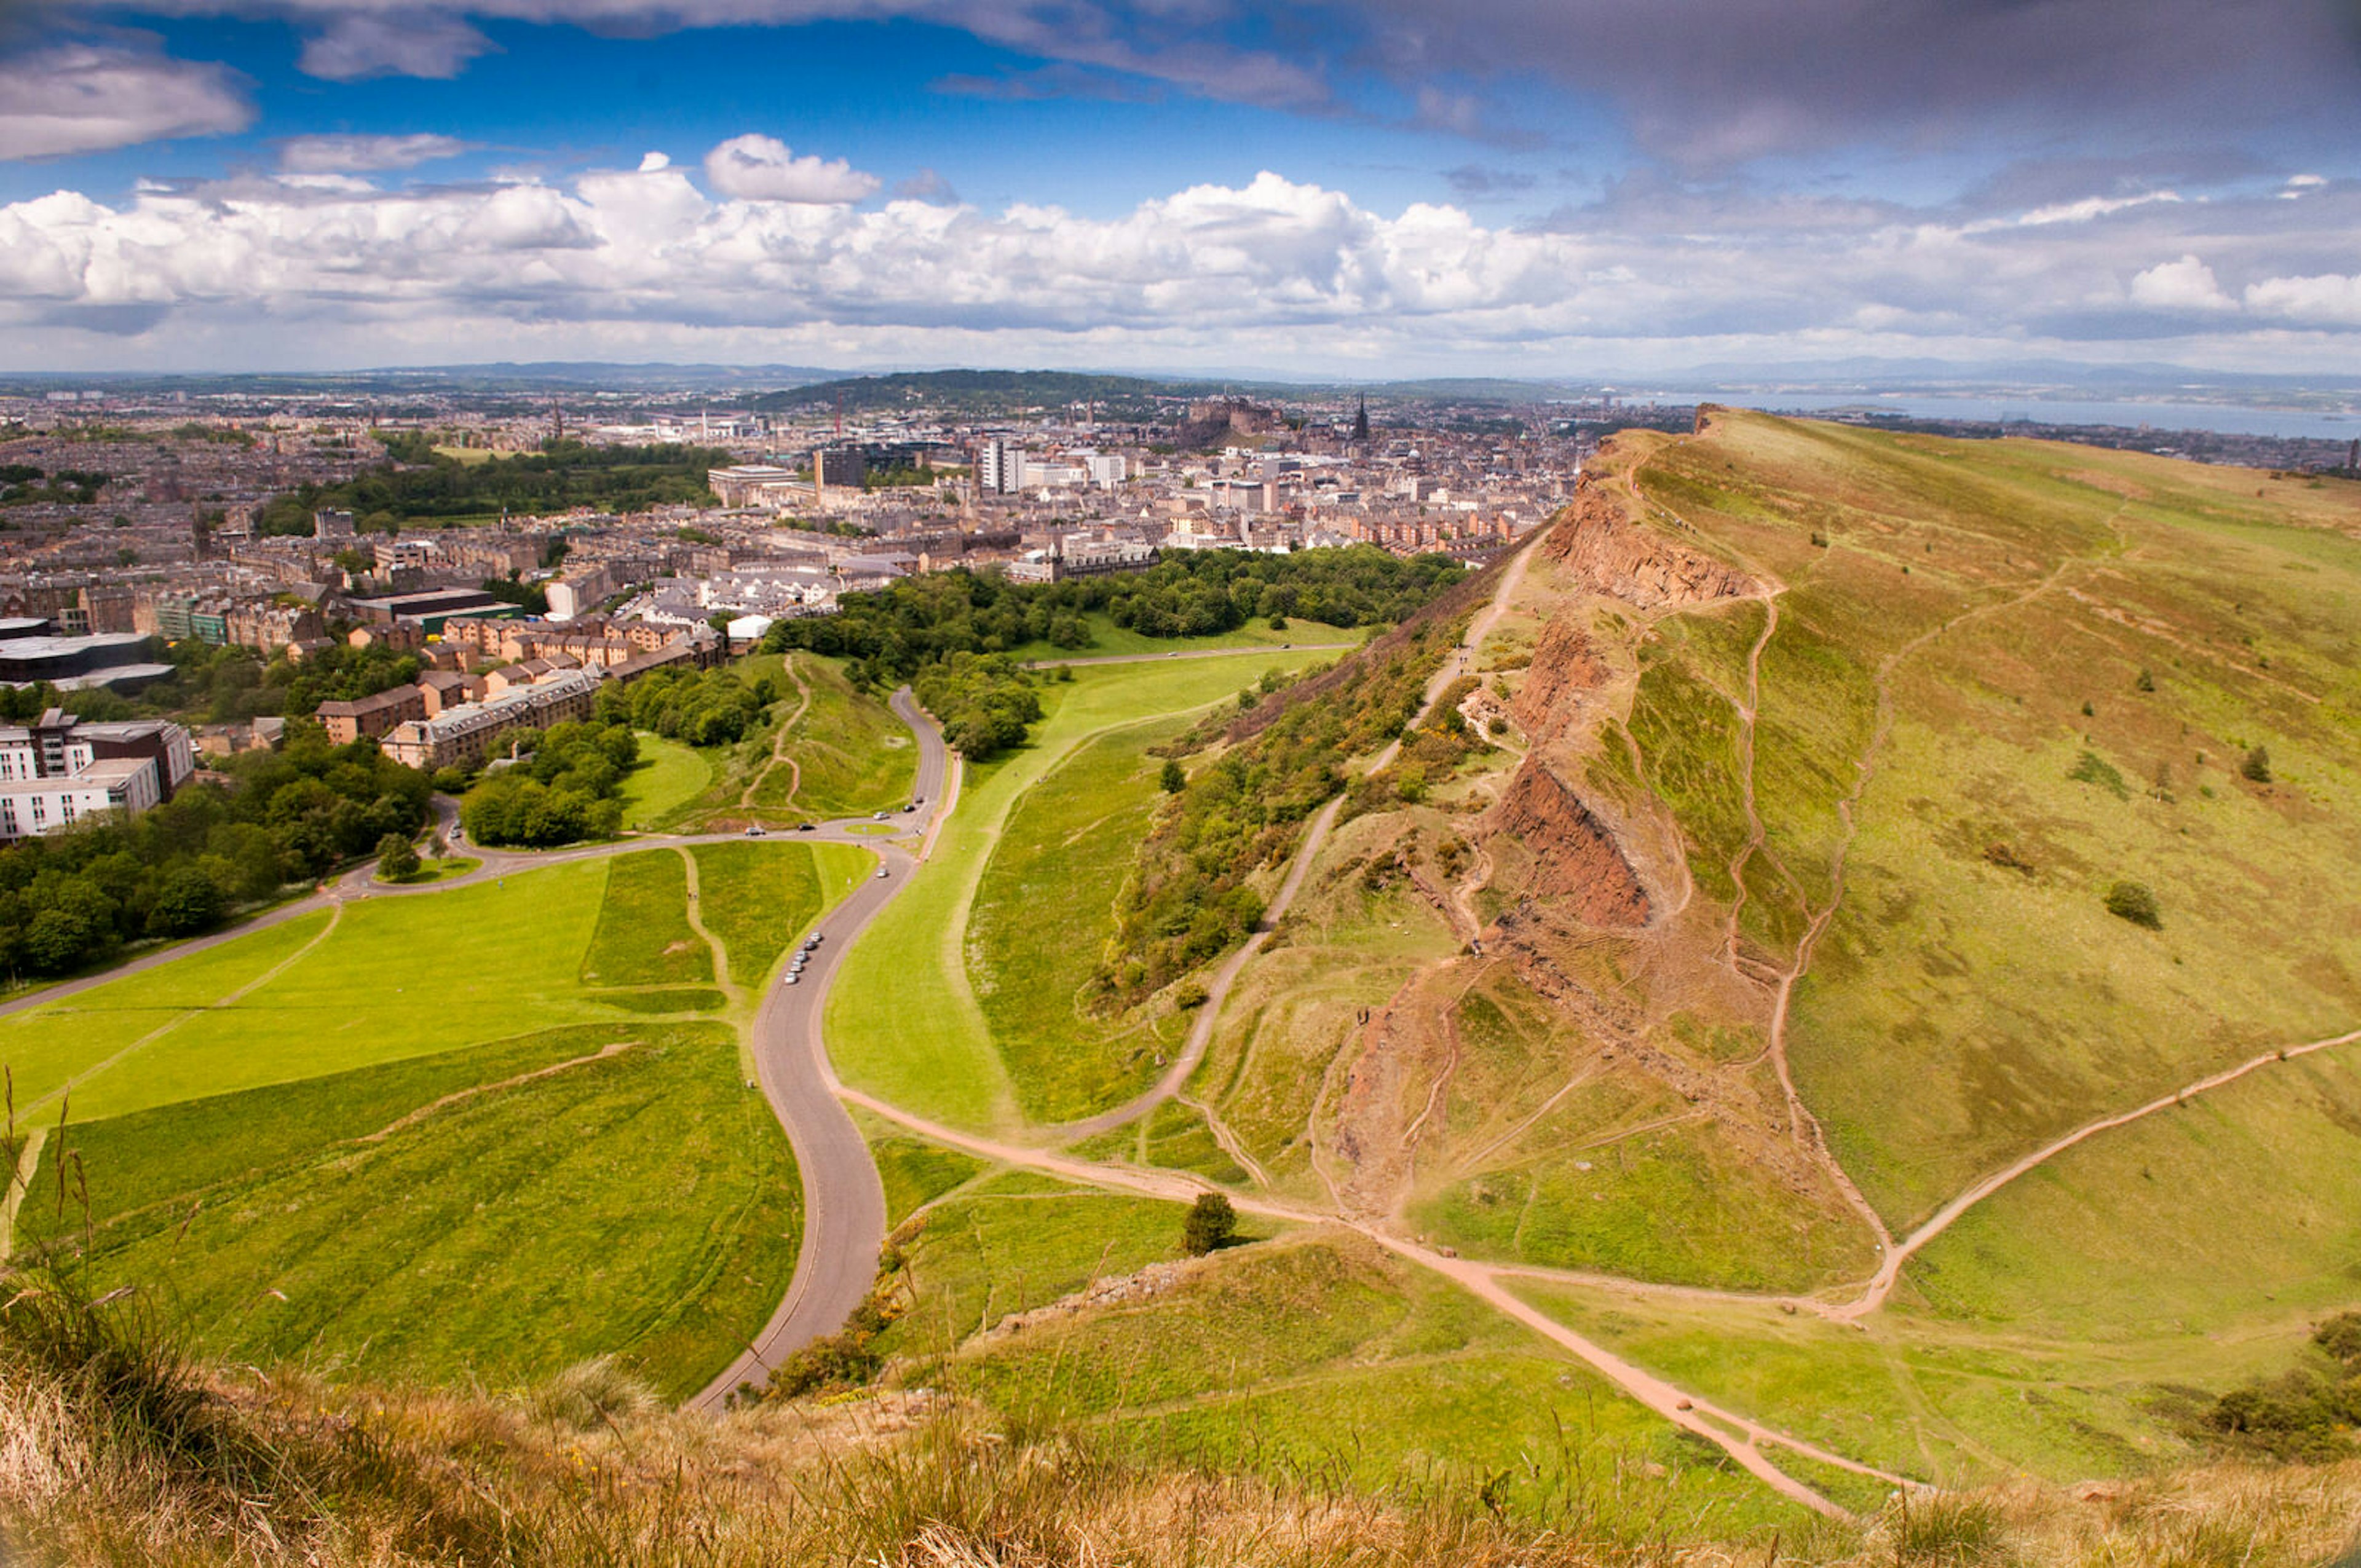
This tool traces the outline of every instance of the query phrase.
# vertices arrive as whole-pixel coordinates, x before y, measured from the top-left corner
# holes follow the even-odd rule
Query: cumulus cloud
[[[2361,276],[2329,275],[2303,277],[2273,277],[2250,285],[2244,293],[2246,306],[2257,313],[2308,324],[2361,328]]]
[[[454,157],[469,150],[473,145],[445,135],[423,133],[407,135],[321,135],[291,138],[280,145],[280,168],[293,173],[364,172],[408,169],[425,162]]]
[[[712,148],[704,161],[708,183],[722,195],[751,201],[815,204],[854,203],[873,195],[883,185],[878,177],[855,170],[844,159],[824,160],[816,155],[796,156],[783,141],[758,134],[745,134],[723,142]]]
[[[255,116],[236,75],[223,66],[181,60],[134,44],[74,41],[0,59],[0,159],[34,159],[97,151],[170,137],[233,134],[246,128]]]
[[[490,40],[459,16],[406,6],[384,15],[363,10],[332,17],[324,30],[308,40],[300,58],[300,68],[310,75],[334,81],[352,81],[390,75],[447,80],[457,75],[470,60],[495,49]]]
[[[2177,260],[2157,265],[2135,275],[2128,293],[2135,303],[2160,310],[2215,312],[2237,309],[2236,302],[2224,292],[2213,269],[2194,255],[2185,255]]]
[[[2015,354],[2034,344],[2080,345],[2093,358],[2140,338],[2202,334],[2211,360],[2283,367],[2292,334],[2312,334],[2321,361],[2346,356],[2361,325],[2361,280],[2346,277],[2361,192],[2335,186],[2295,205],[2265,192],[2241,202],[2148,203],[2092,221],[1986,225],[1926,210],[1828,200],[1718,203],[1722,225],[1688,226],[1686,210],[1616,196],[1532,230],[1485,224],[1461,206],[1427,203],[1379,213],[1339,191],[1266,172],[1243,184],[1197,184],[1106,216],[1026,203],[994,212],[955,203],[784,200],[733,192],[656,156],[568,181],[380,188],[346,173],[243,177],[233,184],[147,187],[115,203],[68,192],[0,208],[0,343],[23,353],[40,333],[115,330],[157,342],[217,342],[236,323],[268,323],[283,342],[435,340],[443,358],[564,332],[579,353],[699,334],[771,334],[830,356],[1042,354],[1051,342],[1102,364],[1152,354],[1167,364],[1267,356],[1305,365],[1367,359],[1578,371],[1606,345],[1647,345],[1655,359],[1775,343],[1782,353]],[[750,160],[767,180],[807,160],[766,147]]]

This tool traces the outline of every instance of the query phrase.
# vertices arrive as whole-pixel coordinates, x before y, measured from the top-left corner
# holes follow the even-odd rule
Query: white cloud
[[[1922,211],[1863,203],[1739,207],[1718,227],[1635,200],[1562,212],[1544,232],[1490,225],[1451,204],[1375,212],[1340,192],[1265,172],[1240,185],[1199,184],[1105,216],[1025,203],[997,211],[902,197],[878,204],[768,199],[798,170],[840,167],[762,147],[750,197],[659,155],[555,185],[517,170],[506,183],[382,188],[346,172],[252,177],[200,187],[148,184],[115,204],[69,192],[0,208],[0,356],[128,363],[127,345],[196,345],[244,359],[260,344],[382,364],[395,341],[441,345],[428,358],[484,358],[495,345],[577,355],[755,343],[814,360],[995,358],[1102,363],[1473,366],[1579,372],[1610,351],[1620,364],[1695,362],[1720,355],[1980,354],[2155,357],[2179,331],[2192,362],[2282,367],[2295,350],[2334,361],[2328,334],[2361,326],[2361,282],[2327,273],[2348,251],[2361,193],[2338,187],[2294,208],[2271,199],[2147,206],[2110,222],[1982,226]],[[74,334],[129,334],[76,351]],[[2254,284],[2241,310],[2223,277]],[[844,195],[876,188],[846,168]]]
[[[2175,261],[2158,264],[2135,275],[2128,293],[2136,304],[2160,310],[2216,312],[2236,310],[2237,302],[2224,292],[2212,269],[2194,255],[2186,255]]]
[[[2361,327],[2361,276],[2329,275],[2302,277],[2275,277],[2250,285],[2244,293],[2250,310],[2264,314],[2323,325]]]
[[[844,159],[824,160],[816,155],[796,157],[785,143],[765,136],[748,133],[720,143],[708,153],[704,162],[708,183],[721,195],[751,201],[818,204],[854,203],[876,193],[883,182],[875,176],[855,170]]]
[[[471,144],[440,134],[423,133],[399,136],[324,135],[294,137],[281,144],[280,160],[282,170],[301,173],[393,170],[411,168],[424,162],[455,157],[470,149]]]
[[[23,159],[104,150],[168,137],[235,134],[250,125],[255,115],[235,73],[221,65],[177,60],[148,48],[71,42],[0,60],[0,159]]]
[[[357,13],[334,16],[324,30],[307,41],[298,63],[307,74],[333,81],[351,81],[385,76],[449,79],[457,75],[468,61],[496,48],[488,38],[457,16],[405,5],[382,14]]]

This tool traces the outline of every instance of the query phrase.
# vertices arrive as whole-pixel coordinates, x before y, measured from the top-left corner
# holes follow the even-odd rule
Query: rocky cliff
[[[1648,894],[1608,828],[1573,791],[1535,758],[1528,756],[1498,802],[1486,811],[1480,831],[1486,839],[1506,838],[1521,847],[1528,867],[1520,893],[1528,897],[1550,901],[1557,910],[1597,928],[1633,928],[1646,925],[1651,907]]]
[[[1586,484],[1542,546],[1550,558],[1565,566],[1581,587],[1646,610],[1756,594],[1759,587],[1746,574],[1632,521],[1620,499],[1601,486]]]

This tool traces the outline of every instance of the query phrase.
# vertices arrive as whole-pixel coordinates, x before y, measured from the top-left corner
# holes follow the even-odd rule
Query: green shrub
[[[2249,781],[2259,784],[2272,783],[2273,775],[2269,754],[2265,747],[2258,744],[2247,752],[2241,765],[2241,774]]]
[[[2126,881],[2116,883],[2110,888],[2103,900],[2106,910],[2117,917],[2151,929],[2159,929],[2161,925],[2160,907],[2154,893],[2143,884]]]
[[[1200,1194],[1189,1212],[1184,1224],[1183,1247],[1191,1255],[1202,1256],[1232,1245],[1235,1238],[1237,1218],[1231,1201],[1225,1195],[1216,1192]]]

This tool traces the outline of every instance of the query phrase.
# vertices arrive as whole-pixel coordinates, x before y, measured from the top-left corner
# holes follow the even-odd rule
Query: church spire
[[[1357,443],[1367,443],[1370,436],[1370,428],[1367,411],[1366,393],[1360,395],[1351,438]]]

